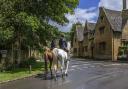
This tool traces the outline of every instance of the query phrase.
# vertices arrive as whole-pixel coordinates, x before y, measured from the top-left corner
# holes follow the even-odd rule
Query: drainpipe
[[[113,33],[113,40],[112,38],[113,44],[112,55],[112,61],[114,61],[114,31]]]
[[[127,2],[126,0],[123,0],[123,10],[126,9],[127,9],[127,4],[126,6]]]

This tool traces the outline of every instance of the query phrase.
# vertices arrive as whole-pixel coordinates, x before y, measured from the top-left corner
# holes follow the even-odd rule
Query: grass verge
[[[0,83],[4,82],[18,79],[31,76],[37,74],[42,73],[44,69],[43,68],[43,62],[37,62],[36,64],[32,66],[32,70],[30,74],[29,68],[16,68],[15,70],[11,71],[0,72]]]

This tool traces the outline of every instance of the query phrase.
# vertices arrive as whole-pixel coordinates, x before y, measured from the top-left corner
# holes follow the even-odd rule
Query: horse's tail
[[[44,54],[44,60],[47,61],[48,60],[48,56],[46,52]]]
[[[55,52],[52,52],[53,57],[52,55],[53,58],[52,69],[55,76],[57,71],[58,65],[58,60]]]
[[[53,52],[52,51],[53,59],[53,63],[56,63],[57,61],[57,57],[55,53]]]

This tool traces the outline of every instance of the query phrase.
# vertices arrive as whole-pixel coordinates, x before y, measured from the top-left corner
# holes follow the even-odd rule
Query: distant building
[[[83,47],[84,51],[83,54],[85,55],[83,57],[93,58],[94,56],[94,35],[95,29],[94,31],[95,27],[95,23],[90,23],[86,21],[84,29],[84,36],[83,45],[84,49]]]
[[[74,47],[74,57],[77,53],[77,56],[87,57],[97,59],[110,59],[114,61],[117,61],[119,55],[122,54],[122,48],[123,50],[123,54],[126,54],[128,47],[128,10],[126,4],[126,0],[123,0],[123,9],[122,11],[118,11],[107,9],[103,7],[100,7],[99,10],[99,16],[96,24],[92,23],[90,23],[86,21],[84,29],[84,31],[82,30],[76,29],[77,34],[80,30],[80,33],[77,35],[74,35],[74,41],[73,39]],[[78,39],[79,37],[80,34],[81,37],[82,35],[83,39],[80,40]],[[78,47],[75,47],[76,46]]]
[[[84,26],[83,28],[82,24],[77,23],[76,29],[74,33],[73,42],[72,41],[73,45],[73,55],[77,57],[82,57],[83,55],[83,45],[84,33],[83,35],[84,31]]]

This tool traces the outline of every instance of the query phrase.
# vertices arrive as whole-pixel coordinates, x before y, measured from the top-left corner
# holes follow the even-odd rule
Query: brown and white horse
[[[69,74],[68,73],[68,69],[70,56],[69,53],[70,55],[70,44],[68,41],[67,46],[67,48],[68,52],[65,51],[65,50],[57,48],[55,48],[52,50],[49,49],[51,48],[45,47],[44,57],[45,61],[45,75],[47,76],[48,71],[47,67],[48,65],[48,61],[50,63],[49,68],[50,68],[51,76],[52,78],[53,74],[56,79],[57,73],[57,72],[60,68],[61,70],[62,76],[65,75]]]

